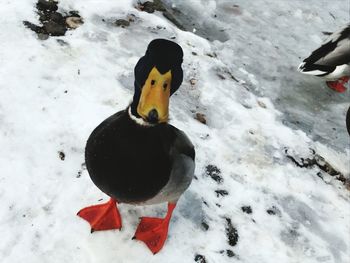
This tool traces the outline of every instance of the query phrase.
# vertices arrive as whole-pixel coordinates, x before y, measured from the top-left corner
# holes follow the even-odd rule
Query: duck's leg
[[[336,91],[341,93],[346,91],[346,87],[344,85],[349,81],[349,77],[345,76],[336,81],[328,81],[326,82],[329,88],[330,88]]]
[[[160,251],[164,244],[167,238],[169,224],[173,211],[176,207],[176,203],[168,203],[168,209],[167,214],[164,219],[160,218],[142,217],[137,229],[133,238],[144,242],[153,253],[154,254]]]
[[[91,226],[91,233],[95,231],[103,230],[116,229],[121,229],[122,225],[120,214],[117,207],[117,201],[112,198],[107,202],[102,204],[90,206],[82,209],[77,213],[77,215],[89,222]]]

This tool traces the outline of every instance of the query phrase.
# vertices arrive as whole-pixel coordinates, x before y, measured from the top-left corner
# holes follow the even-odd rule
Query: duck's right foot
[[[346,91],[346,89],[345,85],[349,79],[349,77],[343,77],[336,81],[328,81],[326,82],[328,87],[338,92],[342,93]]]
[[[117,207],[117,203],[115,199],[111,198],[107,203],[96,205],[90,206],[82,209],[76,214],[80,217],[84,219],[90,223],[91,227],[91,233],[95,231],[115,229],[121,229],[122,225],[120,214]]]
[[[167,214],[165,218],[160,218],[142,217],[138,227],[133,238],[144,242],[152,252],[154,254],[158,253],[162,248],[167,238],[169,225],[173,210],[175,209],[176,203],[168,203],[168,210]]]

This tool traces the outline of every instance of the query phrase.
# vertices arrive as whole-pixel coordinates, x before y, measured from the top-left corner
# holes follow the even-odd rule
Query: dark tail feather
[[[304,62],[299,65],[298,69],[301,73],[313,75],[322,77],[323,76],[327,75],[332,72],[336,69],[336,66],[331,66],[315,64],[311,64],[306,62]]]

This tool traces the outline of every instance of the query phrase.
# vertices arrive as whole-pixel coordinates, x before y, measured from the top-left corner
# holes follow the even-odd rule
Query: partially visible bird
[[[350,134],[350,108],[349,106],[346,116],[346,125],[349,136]]]
[[[341,29],[331,34],[327,40],[317,49],[312,52],[310,56],[305,59],[299,66],[298,69],[301,73],[313,75],[326,79],[328,87],[338,92],[345,92],[346,90],[344,85],[348,82],[350,75],[350,23]]]

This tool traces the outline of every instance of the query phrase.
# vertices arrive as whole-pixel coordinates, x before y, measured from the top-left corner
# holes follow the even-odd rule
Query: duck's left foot
[[[169,224],[171,217],[173,211],[177,203],[168,203],[168,211],[166,217],[163,219],[160,218],[142,217],[140,222],[136,231],[133,239],[136,239],[144,242],[152,252],[154,255],[161,250],[167,238]]]
[[[342,93],[346,91],[346,87],[344,86],[347,82],[349,79],[349,77],[343,77],[336,81],[327,81],[327,86],[332,89],[338,92]]]
[[[91,227],[91,233],[95,231],[104,230],[117,229],[121,229],[122,225],[121,219],[116,203],[115,199],[111,198],[107,203],[91,206],[82,209],[76,214],[80,217],[84,219],[90,223]]]

